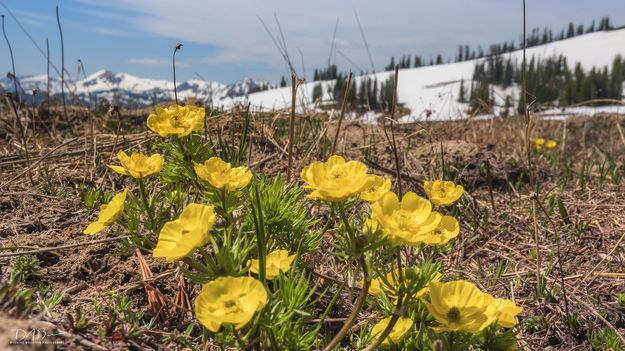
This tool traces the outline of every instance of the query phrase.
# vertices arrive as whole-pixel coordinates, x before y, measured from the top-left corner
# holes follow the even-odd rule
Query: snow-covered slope
[[[461,79],[464,79],[467,87],[472,78],[476,60],[462,62],[408,69],[402,69],[399,74],[398,93],[398,102],[410,110],[410,114],[401,119],[407,121],[424,119],[427,112],[431,112],[430,119],[442,120],[466,117],[467,104],[457,102]],[[566,56],[570,66],[578,62],[586,69],[610,65],[617,54],[625,57],[625,29],[604,32],[596,32],[527,49],[528,61],[531,57],[545,58],[561,55]],[[291,88],[287,87],[250,94],[249,96],[222,100],[223,104],[230,104],[237,101],[248,100],[254,107],[266,109],[278,109],[287,108],[290,103]],[[300,86],[298,101],[305,104],[311,102],[313,88],[319,82],[311,82]],[[506,95],[510,95],[514,100],[519,96],[518,90],[513,87],[503,91],[495,91],[496,104],[502,105]],[[375,77],[381,85],[393,72],[382,72],[374,75],[356,77],[357,83],[362,79]],[[520,63],[522,59],[522,50],[503,55],[515,57]],[[333,82],[323,82],[324,94]]]
[[[95,101],[106,99],[111,102],[127,104],[134,106],[143,106],[162,101],[170,101],[174,99],[173,83],[169,81],[141,78],[125,73],[115,73],[105,70],[100,70],[82,79],[76,80],[66,79],[66,91],[69,99],[79,98],[84,103],[88,102],[90,94]],[[237,83],[228,85],[217,82],[210,82],[199,80],[191,80],[177,83],[178,96],[180,99],[193,98],[209,103],[218,104],[222,99],[227,98],[241,97],[258,90],[264,86],[272,87],[268,82],[245,79]],[[43,93],[47,90],[47,78],[45,74],[18,78],[20,94],[31,95],[34,88]],[[57,95],[61,93],[60,78],[51,75],[50,82],[50,90],[52,95]],[[1,78],[0,83],[0,89],[13,90],[13,82],[7,78]]]
[[[399,75],[398,102],[410,110],[410,114],[402,117],[403,121],[422,120],[429,114],[431,119],[441,120],[462,118],[466,116],[467,105],[457,102],[461,80],[465,80],[467,91],[474,71],[476,60],[407,69],[402,69]],[[85,78],[66,82],[66,91],[72,100],[76,96],[85,104],[88,100],[89,93],[95,100],[104,99],[133,106],[143,106],[162,101],[170,101],[174,98],[173,83],[169,81],[140,78],[126,73],[115,73],[105,70],[101,70]],[[228,108],[237,103],[251,103],[254,108],[268,110],[289,108],[291,98],[291,87],[273,88],[269,82],[246,79],[237,83],[228,85],[216,82],[193,80],[178,83],[178,96],[183,99],[188,97]],[[579,62],[586,69],[610,65],[616,55],[625,56],[625,29],[597,32],[527,49],[528,61],[531,57],[546,58],[561,55],[567,57],[570,67]],[[309,82],[302,85],[298,91],[298,108],[311,106],[314,86],[322,84],[325,100],[329,100],[329,88],[335,84],[331,81]],[[28,95],[36,88],[43,93],[46,89],[46,74],[19,78],[20,89]],[[495,89],[495,104],[501,106],[506,96],[510,96],[514,102],[519,96],[519,88],[511,87],[505,90]],[[391,76],[392,72],[382,72],[372,75],[355,77],[357,83],[368,78],[376,78],[380,85]],[[60,94],[61,90],[59,77],[51,77],[51,90],[53,94]],[[13,82],[3,77],[0,81],[0,89],[13,90]],[[503,55],[521,61],[521,50]],[[256,92],[267,86],[273,89]],[[373,114],[364,118],[374,119]]]

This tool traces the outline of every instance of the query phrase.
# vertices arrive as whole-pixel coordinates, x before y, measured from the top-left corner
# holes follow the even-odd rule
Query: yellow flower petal
[[[204,285],[200,293],[195,301],[195,312],[197,320],[205,327],[212,332],[217,332],[222,324],[227,323],[235,325],[235,329],[239,329],[246,325],[253,317],[256,312],[260,310],[266,305],[268,298],[267,291],[261,282],[251,277],[220,277]]]
[[[266,278],[271,280],[277,278],[281,273],[285,273],[289,271],[290,267],[296,256],[297,255],[289,255],[289,252],[286,250],[276,250],[266,255]],[[255,259],[252,259],[247,262],[250,266],[249,270],[253,273],[258,274],[259,272],[259,260]]]
[[[212,157],[202,164],[195,163],[194,170],[199,178],[209,183],[214,187],[218,189],[224,189],[231,191],[246,187],[250,182],[252,178],[252,174],[247,167],[243,166],[232,168],[230,163],[227,163],[218,157]]]
[[[430,314],[439,322],[439,326],[432,328],[437,331],[463,331],[471,333],[476,333],[481,331],[494,322],[497,318],[497,312],[493,305],[491,297],[478,289],[475,285],[466,281],[461,280],[444,283],[434,282],[429,284],[429,301],[423,301]]]
[[[456,201],[463,195],[464,189],[461,185],[457,185],[450,181],[445,181],[437,180],[432,182],[428,181],[424,182],[424,189],[428,197],[433,204],[441,206],[446,206],[450,205]]]
[[[499,299],[494,299],[494,304],[497,310],[498,316],[497,320],[497,324],[505,328],[512,328],[518,324],[517,315],[523,311],[523,308],[516,305],[515,302],[507,299]]]
[[[442,216],[440,221],[437,227],[433,230],[424,235],[424,243],[431,245],[443,245],[447,243],[452,239],[458,236],[460,229],[459,223],[454,217],[450,216]]]
[[[359,195],[366,189],[374,185],[376,181],[376,179],[367,174],[368,169],[365,165],[357,161],[350,161],[346,162],[342,157],[334,155],[329,158],[327,162],[314,162],[307,166],[301,171],[300,175],[304,182],[304,189],[311,190],[309,197],[332,202],[337,202],[344,201],[353,196]]]
[[[105,228],[106,227],[103,223],[99,222],[96,221],[89,224],[85,230],[84,229],[83,234],[88,235],[93,235],[99,232]]]
[[[123,191],[117,194],[112,198],[110,202],[101,206],[97,220],[89,225],[82,233],[88,235],[93,235],[104,229],[106,227],[111,225],[115,223],[123,211],[125,199],[126,199],[127,189],[124,189]]]
[[[216,218],[213,206],[192,203],[185,207],[178,219],[166,223],[161,230],[157,244],[153,251],[153,257],[164,257],[169,263],[190,255],[195,248],[205,245],[209,238],[210,232],[215,222]]]
[[[188,135],[195,131],[203,130],[204,126],[205,109],[193,106],[188,106],[172,105],[164,109],[162,108],[156,108],[156,114],[150,114],[147,119],[147,124],[148,128],[157,133],[162,137],[176,136],[180,138]]]
[[[406,334],[412,327],[414,323],[410,318],[399,317],[396,323],[388,336],[380,345],[385,346],[389,345],[392,341],[393,344],[397,344],[404,338]],[[371,335],[373,339],[377,339],[381,333],[385,330],[389,323],[392,317],[389,316],[383,319],[374,326],[371,331]]]
[[[120,151],[117,158],[122,166],[110,165],[107,166],[117,173],[124,175],[128,175],[138,179],[144,178],[150,175],[160,172],[164,164],[164,158],[159,154],[154,154],[149,156],[138,153],[134,153],[129,156],[124,151]]]
[[[400,203],[395,193],[389,192],[383,196],[379,201],[372,205],[372,220],[380,225],[384,233],[390,240],[393,245],[418,245],[424,243],[424,235],[434,230],[438,225],[441,220],[442,216],[436,212],[432,212],[432,207],[429,201],[420,197],[412,192],[406,193]]]

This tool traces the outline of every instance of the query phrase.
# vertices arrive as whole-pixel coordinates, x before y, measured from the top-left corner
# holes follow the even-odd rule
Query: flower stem
[[[394,327],[402,313],[403,309],[404,295],[401,290],[398,293],[398,298],[396,306],[394,311],[389,322],[386,327],[373,343],[363,351],[371,351],[376,350],[379,346],[388,336]],[[401,257],[401,251],[399,247],[397,250],[397,260],[398,270],[399,286],[402,287],[403,285],[403,277]]]
[[[357,299],[353,310],[348,318],[345,322],[342,327],[339,331],[330,342],[324,349],[324,351],[330,351],[334,349],[340,342],[344,337],[355,322],[358,315],[363,306],[366,299],[371,281],[365,259],[363,254],[359,259],[359,263],[363,271],[364,281],[361,292]]]
[[[253,206],[254,218],[254,222],[256,229],[257,244],[258,248],[259,272],[259,278],[261,282],[265,283],[266,269],[266,246],[265,229],[263,216],[262,211],[262,206],[259,189],[257,183],[255,186],[255,200],[256,204]]]
[[[154,221],[154,215],[148,199],[143,179],[139,178],[138,177],[138,182],[140,190],[141,197],[149,219],[151,229],[153,229]]]
[[[343,203],[339,203],[339,214],[345,226],[349,236],[350,236],[350,239],[355,239],[354,232],[353,232],[350,224],[345,214]]]

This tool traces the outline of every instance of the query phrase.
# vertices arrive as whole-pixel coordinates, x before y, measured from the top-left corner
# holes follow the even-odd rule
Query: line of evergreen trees
[[[625,79],[625,59],[618,55],[614,60],[611,67],[593,68],[586,72],[578,62],[572,69],[563,55],[543,60],[533,58],[528,62],[526,75],[528,93],[531,100],[538,104],[554,104],[564,107],[591,100],[604,99],[613,99],[620,100],[623,96],[623,83]],[[522,82],[522,68],[520,62],[513,58],[504,58],[500,55],[486,59],[476,64],[469,94],[469,104],[472,112],[479,112],[490,108],[494,105],[493,86],[505,88],[515,85],[520,87]],[[459,102],[466,102],[464,82],[460,85]],[[519,100],[518,111],[523,113],[523,105]]]
[[[388,79],[383,82],[379,83],[377,78],[366,77],[359,80],[353,79],[346,102],[350,109],[360,111],[372,110],[389,112],[392,104],[393,85],[394,75],[391,75]],[[330,86],[328,93],[331,97],[333,102],[338,105],[342,103],[347,83],[347,75],[339,73],[336,79],[335,84]],[[323,94],[323,88],[320,82],[313,87],[313,101],[320,99]]]
[[[527,36],[526,44],[528,48],[574,37],[580,35],[597,31],[605,31],[615,29],[610,20],[609,15],[601,19],[597,27],[594,20],[587,28],[582,24],[576,25],[572,22],[570,22],[566,31],[563,29],[559,34],[554,35],[551,29],[547,28],[542,29],[538,28],[534,28]],[[486,51],[480,46],[472,49],[469,45],[459,45],[457,54],[454,58],[455,62],[459,62],[477,59],[491,56],[495,56],[515,51],[521,48],[522,38],[521,36],[518,47],[513,41],[490,45]],[[398,63],[401,69],[411,67],[411,55],[403,55],[401,59]],[[415,56],[413,67],[419,67],[427,65],[420,55]],[[435,60],[430,57],[429,65],[439,65],[445,62],[439,53]],[[395,63],[395,58],[391,56],[390,63],[385,68],[386,72],[394,69]],[[446,62],[451,62],[448,58]]]
[[[563,107],[593,99],[620,99],[625,70],[625,59],[616,58],[611,68],[595,69],[586,72],[578,65],[571,70],[563,56],[544,60],[530,59],[527,73],[528,91],[538,104],[556,103]],[[481,47],[472,49],[467,45],[460,45],[455,60],[457,62],[485,58],[476,65],[473,80],[466,86],[462,80],[458,101],[470,103],[471,110],[491,109],[494,104],[494,86],[509,87],[521,83],[521,70],[520,63],[511,58],[504,59],[503,54],[518,50],[520,47],[513,41],[490,45],[486,51]],[[353,81],[347,101],[351,109],[369,109],[386,112],[390,106],[392,97],[392,77],[387,81],[378,83],[377,79],[367,78]],[[567,29],[556,35],[548,28],[543,29],[535,28],[527,36],[527,48],[569,38],[582,34],[615,29],[607,15],[596,25],[594,20],[589,26],[569,24]],[[330,64],[327,68],[314,70],[313,81],[323,81],[334,80],[328,92],[334,102],[338,104],[342,102],[346,82],[347,74],[339,72],[336,64]],[[397,62],[393,56],[384,70],[392,71],[397,63],[400,69],[443,64],[443,57],[439,54],[427,61],[421,56],[403,55]],[[313,101],[323,96],[322,84],[317,84],[313,89]],[[288,84],[286,78],[282,77],[280,86],[284,87]],[[506,105],[512,106],[512,97],[506,97]],[[363,75],[369,72],[359,72]]]

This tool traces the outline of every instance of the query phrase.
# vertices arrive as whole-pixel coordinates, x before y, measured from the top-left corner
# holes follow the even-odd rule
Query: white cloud
[[[168,63],[163,60],[161,60],[153,58],[130,58],[127,63],[134,64],[142,65],[155,66],[162,66]]]
[[[164,66],[168,66],[172,64],[171,61],[162,58],[146,57],[141,58],[129,58],[128,63],[136,65],[151,66],[157,67]],[[177,60],[175,66],[184,68],[191,67],[190,63],[185,61],[181,61]]]
[[[105,27],[97,26],[98,27],[93,27],[92,30],[97,33],[102,34],[113,36],[122,37],[129,37],[130,35],[131,34],[126,31],[125,31],[109,27]]]
[[[339,19],[336,41],[337,49],[360,67],[370,66],[354,14],[356,8],[367,37],[377,71],[388,63],[390,56],[400,56],[404,54],[420,54],[428,58],[441,52],[445,56],[454,56],[458,44],[481,45],[485,47],[492,43],[517,39],[521,30],[520,2],[486,0],[446,0],[428,1],[398,0],[382,2],[378,0],[304,1],[282,0],[237,0],[215,1],[182,0],[110,0],[103,2],[93,0],[80,0],[105,13],[119,14],[119,19],[112,19],[112,26],[134,33],[142,32],[187,43],[212,45],[212,53],[198,59],[201,64],[236,64],[264,62],[282,73],[284,64],[281,56],[257,17],[262,18],[276,37],[278,33],[274,13],[278,16],[294,66],[299,69],[301,60],[298,48],[302,51],[308,70],[325,65],[329,54],[335,22]],[[585,13],[566,1],[535,3],[529,7],[529,27],[551,25],[555,30],[570,20],[587,22],[600,15]],[[343,69],[354,68],[340,54],[335,58]],[[607,1],[601,6],[591,6],[594,12],[605,12],[610,6]]]

